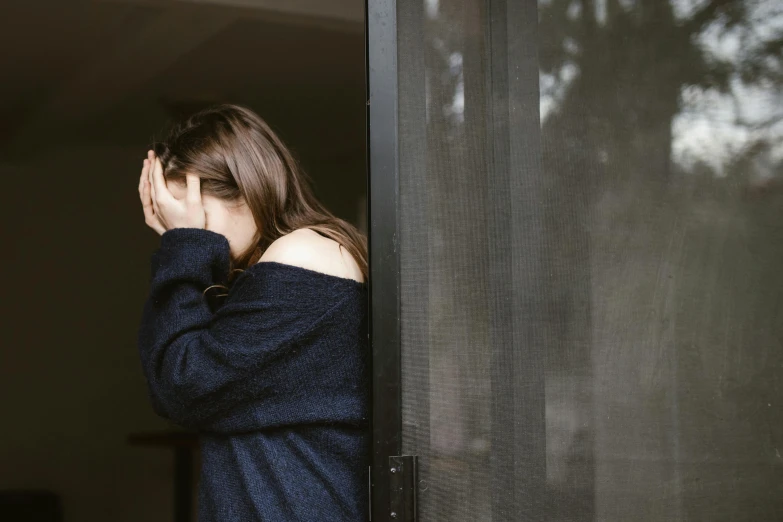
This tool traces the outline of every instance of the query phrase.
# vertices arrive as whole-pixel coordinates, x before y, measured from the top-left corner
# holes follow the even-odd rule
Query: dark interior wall
[[[136,331],[148,285],[150,255],[160,238],[145,225],[137,192],[138,177],[147,145],[179,107],[192,102],[223,101],[247,104],[269,122],[292,147],[312,179],[316,194],[334,213],[365,229],[362,213],[365,190],[365,121],[363,36],[358,32],[347,35],[305,27],[296,30],[288,27],[281,31],[301,31],[282,43],[315,38],[308,45],[331,52],[333,66],[324,65],[338,77],[294,76],[264,84],[263,58],[251,53],[231,66],[226,88],[201,97],[182,91],[185,82],[216,75],[218,65],[207,54],[218,56],[221,47],[229,54],[237,52],[225,38],[203,44],[162,72],[160,78],[90,118],[73,123],[52,123],[38,139],[3,148],[1,159],[3,240],[2,272],[5,276],[2,324],[4,334],[0,359],[0,403],[0,489],[49,489],[62,496],[67,522],[169,521],[172,513],[172,459],[170,450],[129,446],[128,434],[171,428],[150,407],[137,353]],[[290,68],[294,72],[301,53],[292,51]],[[5,138],[13,135],[13,126],[4,121]]]
[[[68,521],[131,520],[163,521],[170,519],[171,465],[167,450],[132,448],[125,443],[129,432],[165,429],[166,425],[149,408],[133,339],[148,278],[147,254],[156,244],[155,234],[145,229],[137,207],[133,173],[138,161],[139,149],[82,146],[51,150],[48,154],[23,164],[3,164],[4,194],[11,195],[3,206],[4,240],[3,273],[7,275],[7,295],[2,316],[4,336],[0,381],[4,426],[0,433],[0,489],[45,488],[61,495]]]
[[[61,494],[70,521],[169,521],[173,478],[169,450],[132,447],[125,442],[130,433],[168,428],[150,409],[136,351],[135,331],[148,284],[149,255],[158,243],[158,236],[144,225],[136,189],[144,147],[73,147],[53,149],[49,154],[24,164],[5,164],[0,167],[6,198],[1,210],[4,226],[3,269],[6,279],[2,319],[4,336],[0,367],[0,415],[4,419],[0,437],[0,489],[45,488]],[[343,159],[331,165],[321,161],[314,179],[319,180],[319,196],[339,214],[355,218],[353,199],[336,188],[352,184],[340,173],[363,166]]]
[[[154,415],[148,403],[135,343],[136,328],[148,287],[149,257],[160,238],[145,226],[136,190],[145,147],[143,142],[133,146],[83,146],[53,147],[44,155],[19,163],[5,163],[0,168],[6,197],[2,209],[4,228],[3,273],[7,276],[2,316],[4,339],[0,367],[0,415],[4,419],[0,437],[0,489],[47,488],[62,494],[69,520],[77,521],[169,521],[172,485],[171,457],[167,450],[131,447],[125,442],[129,433],[164,429],[168,425]],[[311,172],[318,197],[338,215],[356,223],[363,189],[363,157],[314,158],[302,152],[304,166]]]

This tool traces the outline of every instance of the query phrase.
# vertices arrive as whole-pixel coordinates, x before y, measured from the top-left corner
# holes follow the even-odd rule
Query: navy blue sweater
[[[196,228],[177,228],[165,232],[151,260],[151,292],[145,304],[137,343],[154,411],[181,426],[199,431],[202,463],[199,485],[199,522],[290,521],[358,521],[367,519],[367,468],[369,464],[367,354],[368,349],[366,284],[291,265],[271,262],[256,263],[238,275],[220,304],[212,304],[202,293],[210,284],[226,284],[229,265],[229,243],[223,235]]]

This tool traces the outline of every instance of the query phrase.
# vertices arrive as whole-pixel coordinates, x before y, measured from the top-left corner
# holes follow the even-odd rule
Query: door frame
[[[369,294],[370,314],[369,336],[372,355],[371,416],[371,461],[369,481],[370,504],[370,519],[374,522],[394,522],[389,515],[390,489],[389,456],[400,455],[402,424],[401,379],[399,194],[398,137],[396,0],[366,0],[365,6],[366,69],[367,73],[368,217],[368,246],[370,262]]]

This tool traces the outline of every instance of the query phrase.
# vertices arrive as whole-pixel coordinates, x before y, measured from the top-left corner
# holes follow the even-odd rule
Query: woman
[[[158,144],[144,161],[138,186],[147,225],[161,235],[160,247],[153,253],[150,295],[145,304],[139,334],[139,350],[153,408],[161,416],[199,432],[202,460],[199,490],[199,521],[354,521],[367,519],[368,422],[367,417],[367,254],[365,238],[351,225],[331,215],[314,197],[305,178],[283,143],[254,112],[239,106],[223,105],[200,112],[174,128],[164,143]]]

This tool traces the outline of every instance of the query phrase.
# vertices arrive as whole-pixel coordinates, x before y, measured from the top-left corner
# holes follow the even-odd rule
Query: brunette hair
[[[308,228],[334,240],[351,254],[358,264],[366,282],[369,276],[368,268],[367,239],[355,226],[329,212],[314,196],[309,179],[284,143],[261,117],[246,107],[230,104],[221,104],[201,111],[173,126],[165,140],[152,145],[162,163],[166,180],[185,182],[187,172],[199,175],[202,193],[227,201],[247,204],[254,218],[258,231],[252,244],[246,251],[231,259],[229,282],[234,274],[257,262],[271,243],[280,237],[301,228]]]

